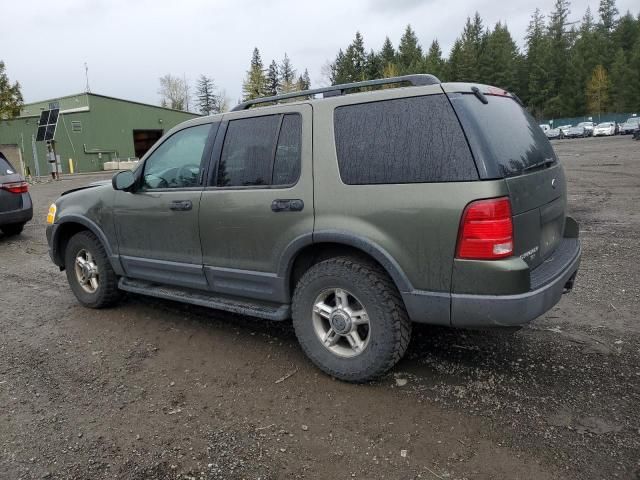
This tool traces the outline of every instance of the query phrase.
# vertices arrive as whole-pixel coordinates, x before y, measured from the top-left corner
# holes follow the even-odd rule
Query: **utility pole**
[[[91,92],[89,82],[88,70],[88,66],[87,62],[84,62],[85,72],[86,85],[85,89],[86,93],[90,93]]]

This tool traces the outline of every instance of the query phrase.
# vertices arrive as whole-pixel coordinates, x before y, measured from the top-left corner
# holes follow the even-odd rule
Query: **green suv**
[[[409,342],[412,322],[470,328],[522,326],[550,309],[573,284],[581,257],[577,223],[568,215],[564,171],[544,133],[515,96],[495,87],[461,83],[442,83],[432,75],[414,75],[335,86],[255,100],[236,106],[231,112],[190,120],[172,129],[148,152],[134,171],[118,172],[110,182],[64,193],[49,209],[47,236],[51,260],[66,272],[71,288],[82,305],[96,309],[110,305],[125,291],[204,306],[274,320],[292,319],[299,342],[310,359],[328,374],[347,381],[365,381],[384,373],[403,357]]]

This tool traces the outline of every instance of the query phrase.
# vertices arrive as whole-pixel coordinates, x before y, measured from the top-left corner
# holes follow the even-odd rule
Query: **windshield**
[[[608,122],[604,123],[601,123],[596,126],[599,128],[606,128],[611,126],[612,124]]]
[[[640,123],[640,117],[632,117],[628,119],[627,119],[626,123],[631,124],[633,124]]]
[[[491,95],[485,95],[488,103],[484,104],[474,94],[451,93],[449,97],[466,133],[480,171],[483,178],[502,178],[522,174],[532,167],[545,166],[558,161],[549,141],[532,116],[511,97]]]

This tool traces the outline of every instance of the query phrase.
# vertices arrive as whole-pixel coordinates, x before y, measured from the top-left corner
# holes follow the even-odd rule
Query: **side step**
[[[119,282],[118,287],[122,290],[133,293],[197,305],[244,315],[279,321],[285,320],[290,318],[291,313],[289,304],[271,304],[266,302],[254,301],[223,296],[212,293],[179,287],[162,285],[151,282],[122,277]]]

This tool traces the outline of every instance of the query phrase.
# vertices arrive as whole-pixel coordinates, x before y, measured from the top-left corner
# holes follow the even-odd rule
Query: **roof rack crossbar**
[[[414,86],[432,85],[441,83],[439,79],[435,76],[430,74],[413,74],[393,77],[356,82],[294,92],[278,95],[253,99],[239,104],[233,107],[231,111],[238,111],[245,110],[252,106],[265,103],[274,103],[282,100],[294,98],[305,97],[319,94],[323,94],[323,98],[344,95],[349,90],[366,87],[402,83],[408,83]]]

